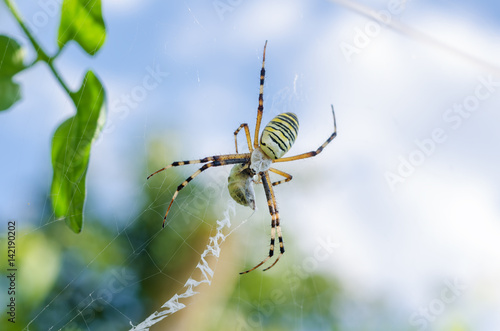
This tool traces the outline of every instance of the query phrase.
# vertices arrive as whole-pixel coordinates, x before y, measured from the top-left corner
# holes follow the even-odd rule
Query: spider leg
[[[334,131],[331,135],[316,151],[312,151],[307,153],[300,154],[295,156],[287,157],[273,160],[273,162],[286,162],[291,161],[313,157],[320,153],[337,135],[336,126],[336,120],[333,105],[332,106],[332,111],[334,123]]]
[[[263,112],[263,93],[265,74],[265,56],[267,44],[267,39],[264,46],[262,65],[262,67],[260,75],[260,81],[259,100],[259,104],[258,108],[256,125],[255,129],[254,142],[254,149],[258,148],[259,144],[258,142],[259,136],[260,126],[262,118]]]
[[[270,192],[271,198],[274,205],[274,209],[276,222],[275,227],[276,225],[276,232],[277,232],[280,249],[280,253],[274,262],[268,267],[262,270],[264,271],[268,270],[274,266],[279,260],[284,253],[285,251],[284,246],[281,229],[280,222],[280,218],[276,200],[272,187],[268,184],[271,183],[270,178],[268,172],[266,172],[266,179],[263,183],[265,190]],[[290,178],[291,180],[291,175]]]
[[[247,161],[246,159],[228,159],[226,160],[219,160],[215,161],[205,164],[199,169],[178,186],[173,196],[165,214],[163,221],[162,227],[166,226],[165,225],[166,219],[172,205],[177,196],[182,189],[187,186],[189,182],[204,171],[211,167],[223,166],[224,165],[240,163]]]
[[[256,269],[262,265],[270,259],[274,254],[275,240],[276,232],[278,235],[280,249],[280,253],[274,263],[270,266],[263,271],[265,271],[273,267],[284,253],[285,252],[284,247],[281,231],[279,215],[277,208],[276,200],[273,192],[270,177],[267,171],[259,174],[263,179],[263,183],[267,199],[268,206],[272,221],[271,222],[271,240],[269,253],[267,257],[262,261],[254,267],[246,271],[239,273],[241,274],[245,274],[250,272]]]
[[[282,176],[286,178],[285,179],[278,181],[272,183],[272,186],[276,186],[283,183],[291,181],[293,177],[289,174],[280,170],[274,168],[270,168],[269,171],[270,171],[277,174]]]
[[[219,155],[207,157],[201,159],[195,160],[181,161],[177,161],[158,170],[148,176],[147,179],[160,172],[173,167],[181,166],[191,164],[205,163],[210,162],[219,161],[232,160],[245,159],[245,160],[250,158],[250,153],[243,153],[241,154],[235,154]],[[240,163],[238,162],[229,162],[232,163]]]
[[[235,144],[236,152],[238,155],[238,150],[237,135],[242,128],[246,129],[245,130],[246,138],[249,150],[251,152],[253,151],[252,142],[248,125],[247,123],[244,123],[240,125],[240,127],[234,132]]]
[[[291,181],[293,177],[289,174],[274,168],[269,168],[269,171],[273,172],[284,177],[285,177],[285,179],[280,181],[272,182],[272,186],[276,186],[285,182]],[[258,179],[260,180],[254,181],[255,184],[262,184],[262,180]]]

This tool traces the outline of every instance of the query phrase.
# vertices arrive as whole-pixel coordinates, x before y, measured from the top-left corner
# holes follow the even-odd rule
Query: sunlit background
[[[285,110],[296,113],[300,122],[299,136],[289,155],[316,150],[333,131],[330,104],[334,104],[339,136],[317,157],[278,166],[294,176],[292,181],[276,187],[286,251],[279,263],[266,273],[259,269],[241,277],[238,273],[260,262],[269,251],[270,219],[261,185],[257,185],[257,212],[238,206],[231,216],[231,233],[222,244],[220,258],[207,260],[214,271],[212,283],[198,286],[196,295],[183,302],[188,306],[154,326],[152,330],[500,330],[500,102],[500,4],[493,1],[228,1],[151,2],[103,0],[103,14],[107,28],[107,42],[95,58],[88,57],[75,44],[67,45],[56,64],[71,87],[76,89],[87,69],[93,68],[107,89],[108,122],[91,155],[84,229],[78,236],[53,216],[50,203],[51,164],[50,143],[55,128],[75,110],[45,65],[40,64],[15,77],[23,88],[23,100],[10,110],[0,114],[0,172],[0,219],[17,221],[19,273],[17,328],[35,330],[125,330],[143,321],[176,293],[183,293],[187,278],[201,279],[196,266],[217,222],[232,205],[225,188],[229,168],[210,169],[181,191],[166,229],[161,229],[163,214],[177,185],[197,169],[197,165],[171,170],[145,181],[148,174],[174,161],[234,152],[233,130],[246,121],[253,132],[258,102],[259,77],[264,43],[268,39],[263,124]],[[60,16],[58,1],[19,2],[18,7],[36,36],[48,50],[56,51],[55,39]],[[30,45],[2,2],[0,6],[0,31]],[[7,301],[6,278],[2,277],[1,305]],[[3,315],[0,325],[10,327]],[[241,134],[239,146],[247,146]],[[377,12],[382,22],[368,13]]]

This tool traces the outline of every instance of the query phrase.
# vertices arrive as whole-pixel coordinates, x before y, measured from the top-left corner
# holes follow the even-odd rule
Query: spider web
[[[234,206],[235,208],[234,202],[232,202],[230,207],[224,213],[224,217],[221,221],[217,221],[216,235],[209,238],[209,243],[201,255],[200,261],[196,267],[201,271],[203,277],[199,281],[189,277],[184,286],[187,289],[182,294],[176,294],[163,305],[162,306],[163,310],[155,312],[138,325],[133,326],[131,330],[149,330],[150,327],[172,314],[173,314],[187,306],[179,301],[193,296],[197,293],[193,289],[204,283],[208,283],[210,286],[215,271],[208,264],[206,257],[211,256],[219,258],[220,252],[220,246],[222,243],[231,233],[224,235],[223,231],[227,228],[231,228],[230,215],[235,213]]]
[[[231,219],[234,219],[235,209],[235,204],[223,190],[224,186],[219,186],[221,197],[225,205],[225,209],[222,213],[223,218],[217,221],[215,226],[205,223],[215,234],[210,236],[203,252],[199,253],[200,260],[196,266],[199,272],[192,271],[185,281],[181,291],[163,304],[160,310],[147,317],[144,321],[134,326],[133,321],[137,319],[130,316],[120,307],[113,305],[114,297],[106,298],[106,291],[102,291],[103,287],[101,283],[93,290],[85,296],[73,307],[60,317],[58,322],[48,328],[50,329],[71,329],[76,326],[75,322],[80,319],[84,319],[84,324],[91,329],[94,316],[90,312],[98,312],[107,309],[113,310],[131,325],[131,330],[147,330],[151,327],[165,318],[186,307],[185,299],[196,295],[195,289],[202,284],[210,285],[215,272],[221,248],[225,240],[240,226],[245,223],[248,219],[243,220],[238,226],[231,228]],[[28,324],[25,329],[30,330],[32,324],[56,307],[59,300],[67,300],[67,295],[79,286],[82,279],[95,268],[102,255],[113,247],[120,238],[127,237],[131,252],[120,265],[122,269],[133,264],[136,259],[141,256],[147,256],[157,269],[157,273],[165,277],[172,278],[162,271],[163,267],[159,266],[148,251],[148,246],[155,240],[159,239],[159,231],[147,241],[136,247],[127,234],[127,227],[117,232],[115,237],[87,264],[80,269],[76,274],[36,315]],[[125,282],[126,287],[133,288],[136,284],[146,281],[155,274],[151,274],[143,279],[129,278],[123,276],[119,282]],[[189,248],[189,237],[184,237],[182,241],[184,249]],[[44,227],[50,226],[59,222],[50,222],[35,230],[40,230]],[[163,198],[160,194],[153,202],[159,202]],[[167,225],[164,231],[176,231]],[[113,292],[113,296],[119,296],[121,290]],[[111,288],[115,286],[109,282],[105,287]],[[194,194],[188,194],[187,199],[192,199]],[[176,283],[181,284],[182,279],[175,279]],[[160,205],[164,206],[166,202],[162,201]],[[223,170],[221,174],[227,174]],[[135,219],[129,226],[135,223]],[[28,237],[29,233],[23,236]],[[159,222],[162,217],[158,217]]]

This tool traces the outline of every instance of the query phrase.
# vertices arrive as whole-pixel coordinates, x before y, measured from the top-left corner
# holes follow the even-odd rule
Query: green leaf
[[[0,35],[0,77],[12,77],[17,73],[25,68],[23,63],[24,57],[24,50],[19,44],[16,40],[4,35]]]
[[[21,98],[20,86],[16,83],[12,81],[11,77],[4,77],[0,76],[0,111],[5,110],[9,108],[16,102]]]
[[[61,49],[68,41],[73,40],[77,42],[88,54],[93,55],[98,51],[105,41],[106,35],[105,25],[102,16],[100,0],[63,0],[61,19],[58,35],[58,45]]]
[[[23,49],[16,40],[4,35],[0,35],[0,111],[6,110],[8,109],[21,98],[20,86],[12,80],[12,76],[26,68],[23,63],[24,57],[24,51]]]
[[[67,225],[76,233],[81,232],[83,224],[83,212],[86,193],[86,175],[88,167],[92,142],[96,139],[103,128],[106,114],[105,105],[105,92],[103,86],[93,72],[89,71],[86,75],[79,91],[71,95],[77,109],[76,115],[66,120],[57,129],[52,140],[52,163],[54,171],[51,190],[52,204],[56,219],[65,219]]]

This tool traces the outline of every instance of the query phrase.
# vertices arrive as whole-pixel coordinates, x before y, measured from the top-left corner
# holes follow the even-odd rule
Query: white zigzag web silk
[[[232,200],[223,214],[224,218],[220,221],[217,221],[216,234],[209,238],[209,242],[201,255],[200,261],[196,267],[201,271],[202,276],[202,280],[196,280],[192,278],[189,278],[184,285],[185,291],[180,294],[177,293],[162,305],[163,310],[157,311],[152,314],[139,324],[135,326],[130,322],[132,326],[131,331],[143,330],[147,330],[154,325],[169,316],[186,307],[186,305],[178,301],[190,297],[191,297],[198,293],[192,290],[201,284],[206,283],[210,285],[215,271],[210,268],[205,258],[208,256],[212,256],[218,258],[220,254],[220,246],[224,241],[232,232],[232,231],[225,235],[223,234],[224,228],[231,228],[230,215],[235,215],[235,204]]]

